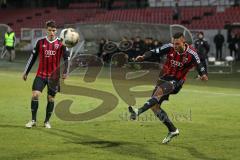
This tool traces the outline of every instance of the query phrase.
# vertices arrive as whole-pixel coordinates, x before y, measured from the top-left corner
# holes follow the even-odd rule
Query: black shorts
[[[158,80],[155,88],[152,95],[154,94],[157,88],[160,84],[163,85],[165,84],[163,83],[167,83],[171,82],[173,85],[173,91],[166,95],[162,96],[160,100],[159,99],[159,104],[163,102],[161,101],[167,100],[169,99],[169,95],[172,94],[176,94],[181,90],[183,83],[184,85],[184,80],[178,80],[175,78],[171,76],[162,76],[164,77],[160,77],[159,80]]]
[[[52,82],[50,85],[50,82],[48,78],[44,78],[36,76],[33,83],[32,88],[33,92],[35,90],[42,92],[46,85],[47,85],[48,89],[48,95],[50,95],[54,97],[59,90],[59,81],[56,83],[55,81],[54,86]]]

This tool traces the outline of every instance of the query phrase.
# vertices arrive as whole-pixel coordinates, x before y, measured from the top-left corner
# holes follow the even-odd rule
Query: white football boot
[[[49,122],[45,122],[44,125],[45,128],[50,129],[51,127],[50,123]]]
[[[36,121],[34,120],[32,120],[28,122],[25,126],[27,128],[33,128],[31,127],[36,126]]]
[[[177,128],[176,131],[172,132],[169,132],[167,136],[163,139],[162,143],[165,144],[169,143],[173,137],[175,137],[179,135],[179,131]]]

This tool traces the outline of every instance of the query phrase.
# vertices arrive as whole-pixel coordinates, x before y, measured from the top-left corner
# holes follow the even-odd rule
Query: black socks
[[[161,111],[155,112],[155,114],[159,119],[164,124],[166,125],[169,131],[169,132],[173,132],[177,129],[176,128],[171,121],[168,116],[166,112],[162,109],[159,110]]]
[[[46,114],[45,121],[43,122],[48,122],[52,114],[54,107],[54,102],[51,102],[49,100],[47,106],[46,110]]]
[[[36,121],[37,112],[38,108],[38,103],[39,105],[38,100],[39,99],[32,98],[31,105],[32,119],[32,120]]]

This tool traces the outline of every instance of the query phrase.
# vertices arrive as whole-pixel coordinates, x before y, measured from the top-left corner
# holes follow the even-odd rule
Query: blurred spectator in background
[[[147,0],[135,0],[136,2],[136,7],[138,8],[142,8],[147,7],[150,5],[148,3],[150,2]],[[127,1],[127,3],[131,3],[131,1]]]
[[[220,30],[217,32],[219,33],[214,36],[214,41],[216,49],[216,59],[218,60],[222,60],[222,48],[225,40],[223,35],[222,35]]]
[[[178,2],[177,0],[175,3],[175,6],[173,10],[173,20],[176,20],[180,19],[181,14]]]
[[[144,44],[145,48],[144,46],[144,52],[147,51],[149,51],[153,49],[154,48],[153,43],[153,38],[149,37],[147,37],[146,39],[145,37]]]
[[[197,35],[197,38],[194,43],[194,47],[195,47],[199,56],[201,62],[206,70],[206,74],[207,72],[207,63],[208,53],[210,49],[210,45],[208,43],[204,38],[204,34],[203,32],[199,32]]]
[[[136,0],[136,4],[137,8],[141,8],[141,0]]]
[[[112,10],[112,6],[114,2],[114,0],[106,0],[107,2],[107,8],[108,10]]]
[[[3,46],[4,44],[6,51],[7,49],[7,56],[10,62],[12,62],[15,58],[15,34],[11,28],[9,27],[8,26],[7,32],[5,34],[4,41]]]
[[[144,43],[142,39],[140,39],[142,38],[138,36],[136,37],[135,38],[133,44],[133,48],[132,49],[130,54],[129,52],[129,58],[131,59],[132,58],[136,58],[138,56],[143,54],[144,47]]]
[[[153,42],[153,47],[154,51],[156,48],[160,48],[162,46],[162,42],[158,41],[160,40],[155,39]]]
[[[7,8],[6,0],[0,0],[0,4],[2,9]]]
[[[240,60],[240,33],[238,33],[236,37],[236,55],[235,59],[238,60]]]
[[[232,6],[237,7],[240,5],[240,0],[234,0],[234,5]]]
[[[119,52],[118,47],[116,43],[112,41],[107,39],[105,44],[103,46],[103,51],[101,56],[103,60],[106,64],[110,64],[112,56],[116,53]]]
[[[230,56],[236,57],[236,37],[234,32],[231,32],[230,36],[228,38],[228,47],[230,51]]]
[[[97,2],[99,7],[103,9],[106,8],[106,0],[98,0]]]
[[[162,43],[156,39],[153,41],[151,52],[152,51],[155,53],[159,53],[159,49],[162,45]],[[148,59],[148,61],[155,62],[159,62],[159,64],[161,60],[163,60],[158,57],[157,59],[155,56],[152,56],[152,57]]]
[[[111,10],[112,8],[112,6],[114,2],[114,0],[99,0],[97,2],[99,7],[100,5],[100,8],[105,9]]]
[[[97,52],[98,57],[101,57],[103,52],[103,47],[106,43],[106,39],[102,38],[101,39],[99,45],[98,54]]]

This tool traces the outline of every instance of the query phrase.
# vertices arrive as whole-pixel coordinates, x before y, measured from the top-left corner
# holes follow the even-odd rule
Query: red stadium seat
[[[11,24],[14,29],[16,33],[20,33],[21,28],[25,27],[32,28],[40,28],[44,27],[45,21],[52,19],[56,21],[61,27],[68,23],[85,22],[109,22],[114,21],[137,22],[149,23],[166,24],[181,24],[182,20],[190,22],[190,24],[184,22],[184,25],[193,29],[219,29],[223,28],[225,23],[240,22],[240,7],[232,7],[226,8],[224,12],[217,12],[216,7],[191,7],[181,8],[181,15],[179,20],[172,20],[173,9],[169,7],[159,8],[128,9],[120,10],[112,10],[108,11],[103,9],[98,8],[97,3],[71,3],[69,9],[62,10],[52,7],[47,8],[29,9],[10,9],[0,10],[0,15],[1,23]],[[113,4],[118,7],[126,5],[117,1]],[[200,19],[196,20],[192,17],[199,17]],[[210,13],[212,14],[205,14]]]

